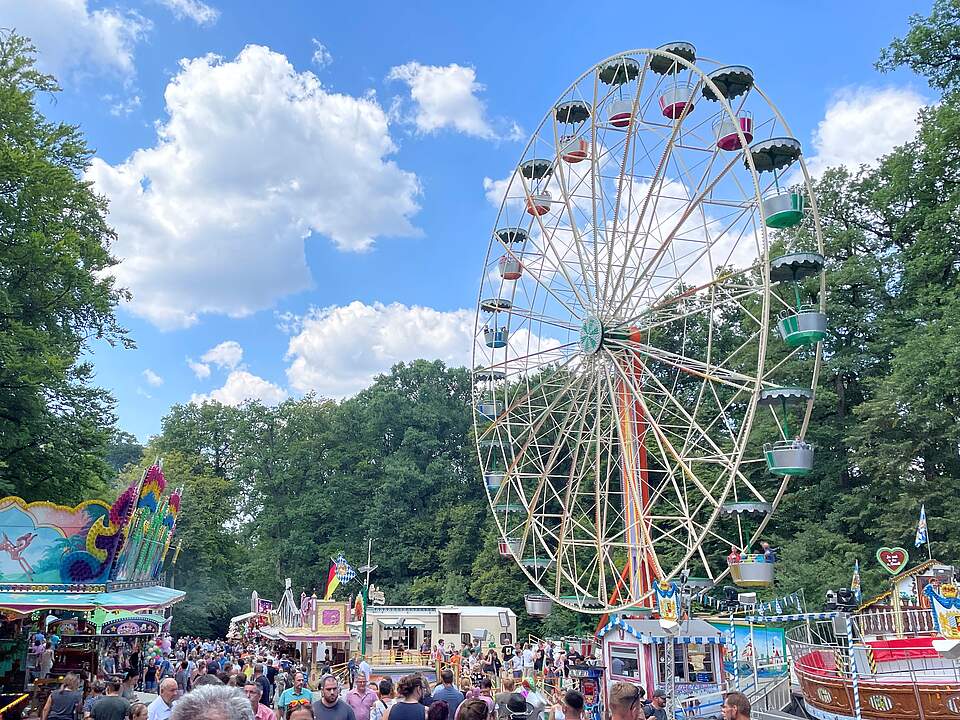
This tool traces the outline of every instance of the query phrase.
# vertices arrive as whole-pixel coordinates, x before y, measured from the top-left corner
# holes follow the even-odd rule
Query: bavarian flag
[[[336,558],[332,558],[328,573],[327,581],[323,599],[328,601],[336,589],[340,584],[348,582],[356,577],[356,573],[352,567],[351,568],[341,552]]]

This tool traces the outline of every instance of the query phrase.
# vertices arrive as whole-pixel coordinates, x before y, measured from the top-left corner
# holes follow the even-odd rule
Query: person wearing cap
[[[535,718],[535,709],[524,697],[521,693],[516,692],[511,694],[506,704],[507,713],[509,720],[527,720],[531,718]]]
[[[663,688],[657,688],[652,695],[650,704],[644,707],[644,718],[653,718],[656,720],[667,720],[667,713],[666,708],[667,694]]]
[[[726,695],[721,710],[723,720],[750,720],[751,714],[751,705],[748,699],[743,693],[737,692],[731,692]]]

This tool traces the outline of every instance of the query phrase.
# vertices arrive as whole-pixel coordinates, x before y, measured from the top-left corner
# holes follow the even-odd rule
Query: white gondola
[[[503,255],[498,262],[498,270],[502,279],[511,281],[519,279],[522,275],[523,270],[520,260],[514,256],[510,255]]]
[[[546,595],[539,594],[529,594],[524,597],[526,611],[529,616],[542,618],[548,616],[552,613],[554,601]]]

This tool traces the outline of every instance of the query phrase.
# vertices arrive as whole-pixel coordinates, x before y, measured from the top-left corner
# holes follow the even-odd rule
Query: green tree
[[[114,401],[108,393],[94,385],[92,367],[80,358],[97,341],[130,345],[125,331],[118,325],[114,311],[123,294],[105,272],[116,263],[107,249],[115,236],[105,220],[106,202],[81,178],[92,155],[77,127],[45,120],[37,105],[37,95],[57,92],[55,79],[34,69],[34,48],[26,39],[9,31],[0,33],[0,494],[15,493],[31,500],[55,498],[70,503],[101,492],[113,471],[104,460],[114,419]]]

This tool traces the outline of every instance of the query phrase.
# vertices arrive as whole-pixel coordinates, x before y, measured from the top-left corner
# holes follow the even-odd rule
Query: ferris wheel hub
[[[595,354],[600,348],[602,344],[604,331],[601,321],[596,317],[591,315],[587,317],[580,329],[579,340],[579,345],[584,354],[589,355]]]

